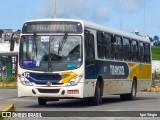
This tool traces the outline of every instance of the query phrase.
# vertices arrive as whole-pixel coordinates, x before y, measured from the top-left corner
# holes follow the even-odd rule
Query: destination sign
[[[82,25],[78,22],[60,22],[62,21],[56,22],[58,21],[54,22],[56,21],[47,22],[41,21],[43,22],[29,22],[24,24],[22,31],[22,33],[67,33],[65,32],[70,33],[82,33]]]

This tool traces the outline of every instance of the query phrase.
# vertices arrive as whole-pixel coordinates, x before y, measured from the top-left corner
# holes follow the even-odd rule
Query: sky
[[[160,36],[160,0],[57,0],[56,3],[57,18],[62,18],[79,19],[96,23],[102,25],[129,32],[139,31],[141,35],[147,35],[151,37],[155,36],[156,35]],[[24,22],[28,20],[46,18],[53,18],[54,12],[54,0],[0,0],[0,29],[12,29],[15,31],[21,28]]]

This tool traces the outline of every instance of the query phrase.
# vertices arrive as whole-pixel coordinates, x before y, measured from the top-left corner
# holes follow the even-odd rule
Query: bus
[[[151,56],[150,41],[147,37],[125,32],[93,23],[81,20],[67,19],[40,19],[27,21],[23,25],[20,39],[18,69],[18,78],[17,82],[18,86],[18,97],[26,97],[30,96],[37,97],[39,105],[46,105],[47,101],[57,101],[60,99],[88,99],[92,105],[98,105],[102,102],[102,98],[108,95],[120,95],[120,99],[133,100],[136,98],[136,93],[145,89],[151,86],[152,73],[151,72]]]

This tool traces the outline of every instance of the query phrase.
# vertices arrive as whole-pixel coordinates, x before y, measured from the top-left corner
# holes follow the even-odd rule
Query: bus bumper
[[[46,86],[40,87],[42,86],[26,86],[21,83],[17,83],[18,85],[18,97],[44,97],[59,98],[59,99],[62,98],[83,98],[83,88],[82,88],[84,83],[80,83],[75,86],[65,86],[61,87],[57,86],[56,87],[50,86],[51,87]]]

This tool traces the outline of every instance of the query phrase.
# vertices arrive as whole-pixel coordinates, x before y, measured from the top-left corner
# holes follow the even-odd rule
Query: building
[[[160,61],[156,60],[152,60],[152,74],[155,73],[160,74]]]
[[[11,29],[0,29],[0,79],[5,80],[13,76],[16,77],[17,73],[17,67],[18,55],[19,43],[20,31],[13,32],[13,30]]]

